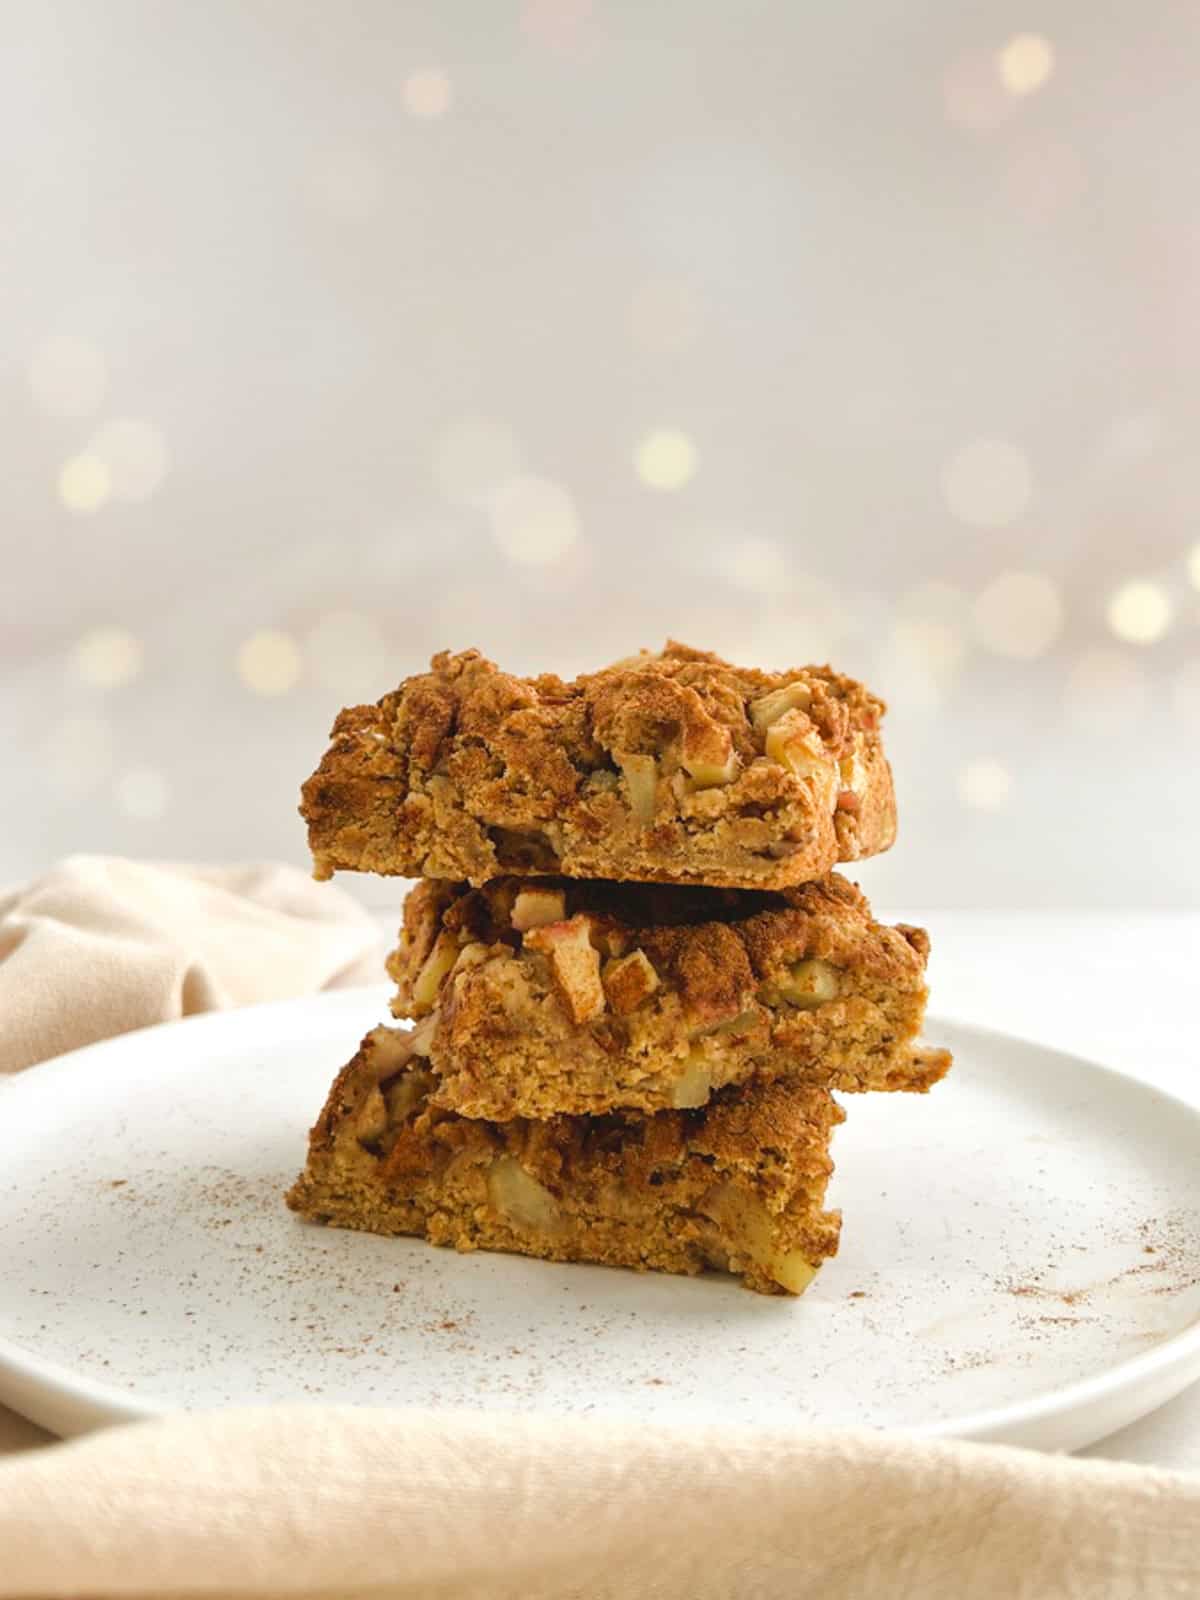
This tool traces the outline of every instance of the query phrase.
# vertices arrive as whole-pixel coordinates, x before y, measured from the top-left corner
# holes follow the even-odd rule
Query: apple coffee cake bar
[[[670,882],[776,890],[817,878],[837,864],[886,850],[896,834],[893,787],[879,732],[884,705],[860,684],[823,666],[776,674],[731,666],[713,654],[673,643],[566,683],[553,674],[524,679],[506,674],[473,650],[435,655],[429,673],[411,677],[375,704],[346,709],[337,719],[327,753],[303,789],[302,810],[318,877],[344,869],[483,884],[498,876],[520,874]]]
[[[438,1108],[430,1098],[436,1080],[414,1053],[411,1034],[382,1026],[371,1033],[337,1078],[311,1135],[307,1166],[287,1195],[288,1206],[310,1220],[382,1234],[414,1234],[440,1245],[511,1252],[558,1261],[594,1262],[692,1275],[712,1266],[739,1275],[746,1287],[766,1293],[801,1293],[837,1246],[840,1214],[822,1209],[832,1165],[828,1150],[831,1131],[844,1116],[827,1091],[811,1086],[773,1084],[721,1089],[703,1109],[500,1122],[469,1119]]]
[[[467,1116],[493,1119],[598,1114],[621,1108],[651,1112],[701,1106],[726,1084],[787,1078],[841,1090],[927,1090],[950,1065],[947,1053],[915,1049],[926,1002],[927,935],[918,927],[878,925],[862,892],[836,873],[818,882],[776,893],[559,879],[499,878],[478,889],[441,880],[421,881],[406,899],[401,942],[387,965],[398,986],[392,1012],[416,1022],[415,1047],[434,1073],[431,1103]]]

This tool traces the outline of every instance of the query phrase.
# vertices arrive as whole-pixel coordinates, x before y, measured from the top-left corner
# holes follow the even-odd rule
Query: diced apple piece
[[[807,683],[797,680],[752,702],[749,709],[753,726],[759,733],[763,733],[786,713],[796,708],[806,711],[811,704],[811,691]]]
[[[685,757],[683,764],[697,789],[708,789],[726,785],[732,781],[738,770],[737,755],[731,751],[727,759],[721,764],[699,760],[689,762]]]
[[[372,1048],[370,1058],[376,1073],[377,1081],[383,1082],[404,1070],[412,1056],[416,1034],[395,1028],[381,1026],[371,1031],[370,1039]]]
[[[385,1098],[390,1125],[396,1130],[409,1119],[430,1091],[432,1080],[430,1074],[423,1070],[413,1070],[395,1079],[385,1088]]]
[[[711,1072],[701,1058],[693,1058],[672,1088],[672,1105],[678,1109],[690,1109],[705,1105],[710,1098],[712,1085]]]
[[[799,1251],[783,1251],[776,1246],[774,1223],[765,1207],[758,1199],[726,1180],[702,1202],[701,1209],[718,1223],[730,1256],[746,1256],[766,1272],[782,1287],[795,1294],[803,1292],[816,1274],[816,1269]]]
[[[861,802],[867,791],[868,783],[866,765],[862,758],[858,740],[854,749],[840,760],[839,771],[841,787],[837,800],[837,809],[857,814],[861,808]]]
[[[817,959],[808,959],[794,963],[775,984],[778,993],[788,1003],[801,1009],[813,1009],[836,998],[839,991],[839,971],[827,962]]]
[[[738,764],[729,729],[715,722],[702,722],[685,730],[680,761],[697,788],[702,789],[725,785],[731,782],[736,773]]]
[[[827,767],[822,744],[815,728],[802,710],[790,710],[779,717],[766,731],[765,752],[768,758],[786,767],[799,777],[811,777]]]
[[[419,970],[432,951],[441,927],[441,920],[445,907],[444,900],[427,884],[411,896],[405,908],[405,920],[401,948],[409,970]]]
[[[755,1008],[748,1008],[722,1020],[714,1026],[703,1029],[701,1033],[708,1036],[726,1036],[751,1033],[759,1024],[762,1015]]]
[[[370,1089],[359,1111],[355,1127],[356,1136],[362,1143],[370,1143],[378,1139],[385,1131],[388,1121],[386,1104],[382,1090],[376,1085]]]
[[[505,1154],[493,1162],[486,1173],[489,1198],[495,1209],[516,1226],[537,1233],[549,1234],[557,1231],[561,1225],[561,1212],[557,1201],[550,1191],[528,1174],[514,1157]]]
[[[718,1223],[731,1249],[731,1253],[747,1255],[759,1265],[766,1265],[772,1255],[773,1235],[769,1214],[757,1199],[741,1190],[732,1182],[724,1181],[701,1202],[701,1209]]]
[[[444,931],[438,935],[431,953],[421,968],[413,985],[412,994],[413,1008],[418,1014],[435,1005],[442,983],[458,959],[460,947],[452,935]]]
[[[791,1293],[797,1295],[802,1294],[816,1276],[818,1269],[799,1251],[789,1251],[774,1256],[764,1266],[776,1282]]]
[[[636,820],[644,827],[653,823],[655,812],[658,775],[657,761],[653,755],[632,753],[628,754],[617,753],[616,759],[625,778],[631,810]]]
[[[440,1013],[435,1010],[420,1021],[409,1036],[410,1055],[426,1058],[439,1021]]]
[[[537,888],[526,888],[518,892],[512,909],[511,924],[515,930],[523,933],[564,919],[566,908],[564,890]]]
[[[549,963],[556,986],[573,1021],[577,1024],[593,1020],[606,1010],[606,998],[600,975],[600,955],[591,942],[589,917],[581,914],[572,918],[530,930],[524,937],[524,946],[541,952]]]
[[[603,986],[609,1002],[617,1013],[624,1015],[631,1012],[659,987],[660,981],[655,968],[641,949],[637,949],[621,959],[609,961],[603,969],[602,978]]]
[[[459,952],[452,971],[457,973],[471,967],[478,966],[488,959],[489,953],[489,946],[476,940],[463,946]]]
[[[861,796],[865,794],[867,787],[867,770],[857,743],[851,752],[840,760],[839,769],[843,786]]]

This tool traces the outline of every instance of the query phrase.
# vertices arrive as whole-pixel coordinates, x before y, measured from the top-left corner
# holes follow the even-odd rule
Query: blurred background
[[[0,619],[1,882],[20,879],[75,849],[201,859],[306,855],[295,799],[341,704],[378,697],[440,648],[476,645],[507,667],[573,673],[674,637],[770,668],[831,659],[885,694],[902,807],[899,846],[860,874],[882,905],[1182,906],[1200,897],[1200,355],[1199,6],[1060,0],[884,0],[844,7],[719,0],[524,0],[5,4],[0,74],[4,232],[0,396],[7,461]],[[394,902],[399,886],[345,879],[372,904]]]

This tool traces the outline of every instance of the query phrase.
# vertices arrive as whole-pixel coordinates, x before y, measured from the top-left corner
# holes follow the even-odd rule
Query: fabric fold
[[[889,1600],[1156,1599],[1194,1593],[1200,1536],[1200,1483],[1181,1474],[865,1431],[681,1429],[588,1419],[340,1408],[283,1407],[192,1416],[126,1426],[0,1465],[0,1594],[10,1600],[86,1593],[90,1597],[362,1595],[397,1600],[420,1596],[536,1600],[580,1596],[696,1600],[885,1597]]]
[[[0,896],[0,1073],[15,1071],[102,1038],[198,1012],[297,996],[319,989],[373,981],[380,976],[381,953],[378,928],[370,915],[344,892],[315,883],[297,868],[279,864],[208,866],[142,863],[111,857],[81,855],[70,858],[31,883]]]

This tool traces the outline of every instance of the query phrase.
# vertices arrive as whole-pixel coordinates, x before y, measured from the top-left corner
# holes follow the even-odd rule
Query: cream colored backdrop
[[[339,705],[379,694],[442,647],[476,644],[506,664],[572,672],[673,635],[771,666],[831,657],[885,692],[903,805],[901,845],[861,875],[880,900],[912,904],[1194,905],[1200,890],[1200,451],[1200,192],[1197,187],[1200,8],[1192,4],[1095,5],[1094,0],[860,0],[859,4],[506,0],[383,3],[88,0],[0,5],[4,554],[0,609],[1,882],[79,848],[178,857],[304,856],[294,799]]]

